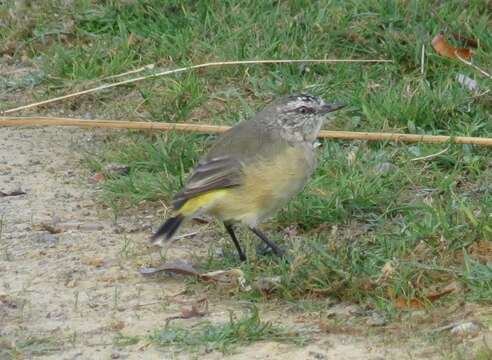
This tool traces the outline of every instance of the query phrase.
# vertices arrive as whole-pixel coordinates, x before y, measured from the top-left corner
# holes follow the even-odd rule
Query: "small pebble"
[[[125,229],[122,227],[118,225],[114,225],[112,229],[115,234],[121,234],[125,232]]]
[[[327,356],[324,354],[317,352],[313,351],[309,351],[309,356],[317,360],[323,360],[327,359]]]

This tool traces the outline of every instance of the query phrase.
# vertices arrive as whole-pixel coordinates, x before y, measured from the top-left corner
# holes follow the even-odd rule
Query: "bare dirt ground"
[[[446,338],[428,342],[422,334],[412,334],[404,324],[376,323],[356,314],[355,305],[334,304],[330,313],[342,323],[359,316],[355,327],[325,325],[318,314],[291,310],[288,305],[265,300],[259,307],[262,320],[293,329],[309,339],[305,346],[272,342],[258,342],[234,349],[231,354],[205,350],[190,352],[169,348],[160,348],[146,340],[145,335],[165,326],[166,318],[181,314],[182,300],[190,301],[205,295],[208,299],[208,313],[202,318],[173,320],[176,325],[187,327],[205,319],[213,323],[228,322],[231,310],[238,318],[248,306],[223,292],[203,290],[200,294],[186,292],[184,277],[159,276],[145,277],[138,272],[142,266],[157,265],[162,261],[159,252],[149,246],[150,230],[164,220],[158,210],[145,204],[115,219],[113,211],[100,205],[98,184],[91,181],[91,175],[81,162],[86,151],[96,151],[106,135],[101,131],[92,131],[73,128],[0,128],[0,191],[11,196],[0,196],[0,359],[186,359],[190,358],[217,359],[430,359],[450,358],[449,353],[459,354],[456,358],[474,358],[468,349],[490,342],[490,331],[482,330],[470,337]],[[203,232],[191,238],[183,239],[175,244],[167,254],[168,259],[190,260],[190,253],[204,254],[207,248],[204,243],[217,240],[218,234]],[[432,326],[459,320],[473,320],[490,310],[472,306],[449,319],[439,318]],[[124,346],[115,344],[114,340],[118,333],[141,338],[136,344]],[[430,315],[423,310],[408,315],[409,323],[427,320]],[[33,99],[18,99],[11,92],[6,99],[10,102],[26,103]]]
[[[175,295],[184,290],[184,279],[180,277],[144,277],[137,272],[142,265],[159,263],[159,254],[148,246],[149,227],[160,222],[159,216],[151,211],[139,211],[137,215],[120,218],[115,224],[110,210],[102,208],[97,202],[98,193],[97,186],[89,182],[90,175],[80,163],[84,149],[96,147],[101,137],[87,130],[52,128],[1,128],[0,133],[0,190],[6,193],[21,189],[25,194],[0,198],[0,215],[2,220],[0,270],[0,334],[4,350],[16,351],[25,358],[60,359],[151,359],[192,358],[199,355],[159,348],[145,341],[129,346],[119,347],[112,343],[118,331],[127,335],[144,335],[164,325],[167,317],[179,314],[180,305],[175,302]],[[296,329],[313,340],[305,347],[264,341],[238,349],[226,358],[237,359],[400,359],[440,358],[441,351],[417,342],[407,341],[403,344],[383,334],[369,336],[329,333],[320,330],[315,317],[292,313],[287,316],[273,305],[260,307],[262,318]],[[230,310],[240,313],[244,306],[225,295],[210,299],[207,319],[213,322],[227,322]],[[206,239],[199,237],[181,241],[168,252],[169,258],[188,258],[189,250],[197,251]],[[200,353],[201,358],[210,359],[224,358],[222,352]],[[196,323],[195,319],[175,320],[184,326]],[[37,347],[18,345],[30,339]]]

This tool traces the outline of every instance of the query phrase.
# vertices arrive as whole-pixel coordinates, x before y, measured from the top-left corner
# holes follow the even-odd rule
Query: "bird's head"
[[[314,141],[318,135],[326,115],[345,106],[344,104],[328,103],[319,97],[306,94],[285,96],[280,98],[268,105],[266,109],[272,125],[280,128],[282,133],[288,140],[299,141]]]

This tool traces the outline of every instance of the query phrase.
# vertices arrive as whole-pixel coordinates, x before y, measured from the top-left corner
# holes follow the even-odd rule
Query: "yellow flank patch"
[[[180,213],[186,216],[191,215],[202,208],[206,208],[213,204],[217,200],[226,194],[231,190],[228,189],[220,189],[216,190],[213,190],[187,200],[180,210]]]
[[[283,206],[291,197],[300,191],[311,174],[314,167],[314,158],[307,157],[303,148],[290,147],[270,158],[265,159],[260,157],[255,161],[243,167],[242,171],[243,176],[241,185],[225,189],[219,189],[210,191],[189,199],[180,209],[180,213],[185,216],[191,216],[200,210],[224,221],[241,221],[254,224],[257,220],[261,220],[273,214],[278,208]]]
[[[301,190],[311,173],[313,166],[306,157],[303,151],[297,148],[290,148],[270,159],[261,159],[244,167],[242,185],[228,189],[227,194],[216,201],[208,210],[210,214],[224,220],[243,221],[253,223],[271,215],[280,207],[284,205],[290,198]]]

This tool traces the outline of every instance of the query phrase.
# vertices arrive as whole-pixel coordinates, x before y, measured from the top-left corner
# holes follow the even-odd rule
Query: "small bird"
[[[245,225],[273,250],[275,254],[282,256],[284,252],[259,229],[258,225],[271,216],[302,190],[316,167],[316,140],[326,114],[345,107],[341,104],[327,103],[318,97],[305,94],[283,96],[270,103],[251,120],[241,122],[222,134],[206,155],[197,164],[187,180],[183,189],[174,196],[172,204],[177,213],[174,217],[169,218],[152,236],[152,242],[162,244],[162,240],[170,240],[183,222],[201,214],[209,214],[222,221],[236,248],[241,261],[245,261],[246,257],[234,232],[234,224],[241,223]]]

